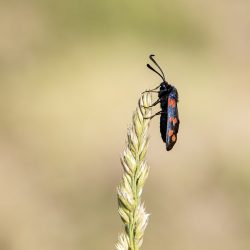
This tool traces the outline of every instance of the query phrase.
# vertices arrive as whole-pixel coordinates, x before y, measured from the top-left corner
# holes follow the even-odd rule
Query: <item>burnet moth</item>
[[[153,89],[143,92],[143,93],[147,92],[158,93],[158,100],[153,103],[150,107],[152,107],[160,103],[161,110],[150,117],[143,117],[146,119],[152,119],[155,115],[160,115],[160,131],[162,139],[166,145],[166,150],[169,151],[173,148],[177,140],[177,135],[179,127],[180,122],[179,120],[177,104],[178,100],[178,94],[177,89],[166,81],[165,76],[162,70],[153,57],[155,56],[150,54],[149,59],[155,64],[160,71],[160,73],[153,68],[150,64],[147,64],[147,67],[159,75],[163,81],[160,85]],[[147,107],[142,106],[146,109]]]

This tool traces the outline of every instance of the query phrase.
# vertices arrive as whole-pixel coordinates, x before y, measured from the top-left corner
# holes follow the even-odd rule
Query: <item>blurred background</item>
[[[181,123],[177,143],[172,151],[166,152],[160,137],[158,116],[151,123],[148,159],[151,169],[143,194],[147,210],[151,214],[142,249],[201,250],[222,250],[250,250],[250,158],[249,150],[250,132],[249,124],[250,120],[250,48],[250,2],[245,0],[215,1],[188,0],[166,1],[114,1],[66,0],[22,1],[12,0],[0,2],[0,213],[0,250],[56,250],[113,249],[119,232],[124,230],[117,211],[116,187],[120,181],[122,173],[119,156],[125,145],[126,131],[141,92],[162,82],[158,76],[146,68],[149,54],[154,53],[169,82],[176,86],[180,95],[179,110]]]

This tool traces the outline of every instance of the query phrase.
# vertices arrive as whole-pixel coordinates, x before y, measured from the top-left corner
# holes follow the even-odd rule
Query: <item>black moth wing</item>
[[[161,114],[160,121],[160,131],[163,142],[166,142],[166,138],[167,124],[167,114]]]
[[[168,106],[167,110],[168,116],[167,120],[166,139],[166,147],[167,151],[171,150],[175,144],[177,140],[177,134],[179,129],[179,125],[180,121],[179,120],[177,103],[178,101],[178,94],[176,89],[173,89],[169,95],[168,98]]]

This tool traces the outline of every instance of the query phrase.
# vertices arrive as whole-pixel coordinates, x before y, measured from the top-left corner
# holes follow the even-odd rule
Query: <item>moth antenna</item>
[[[147,67],[156,73],[161,77],[164,82],[166,82],[164,77],[158,72],[149,64],[147,64]]]
[[[166,82],[164,73],[163,72],[161,68],[158,64],[153,57],[156,56],[152,54],[152,55],[149,56],[150,60],[154,62],[154,64],[158,67],[162,74],[162,77],[161,77],[164,81],[165,82]]]

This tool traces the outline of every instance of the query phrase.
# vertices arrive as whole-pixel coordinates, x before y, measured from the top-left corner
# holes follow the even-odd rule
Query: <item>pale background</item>
[[[116,188],[122,174],[119,157],[124,145],[126,131],[139,96],[143,90],[157,86],[161,79],[145,67],[149,54],[155,53],[169,81],[178,88],[180,98],[179,111],[181,121],[177,144],[171,152],[166,152],[159,133],[159,116],[151,122],[148,159],[151,169],[143,194],[147,210],[151,214],[149,225],[145,234],[143,249],[172,250],[250,250],[250,124],[250,1],[244,0],[203,1],[199,0],[157,1],[93,1],[89,0],[19,1],[15,0],[0,2],[0,222],[0,250],[52,250],[113,249],[119,232],[123,231],[122,224],[117,213]]]

